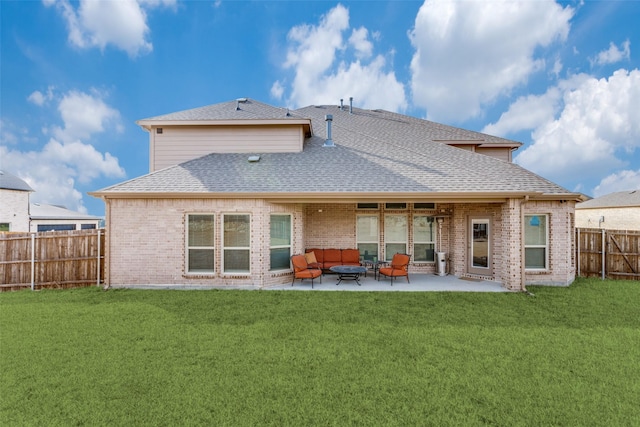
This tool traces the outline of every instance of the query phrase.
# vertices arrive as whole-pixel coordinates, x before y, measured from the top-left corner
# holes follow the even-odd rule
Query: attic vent
[[[332,138],[331,131],[332,133],[332,119],[333,119],[332,115],[326,115],[325,117],[327,133],[327,140],[326,138],[324,145],[323,143],[323,147],[333,147],[335,146],[333,141]]]
[[[163,128],[157,128],[156,131],[157,134],[163,134]]]
[[[260,156],[258,155],[253,155],[248,157],[248,162],[252,163],[259,162],[260,160]]]

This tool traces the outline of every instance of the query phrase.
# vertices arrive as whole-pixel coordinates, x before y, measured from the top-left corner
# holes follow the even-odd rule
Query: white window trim
[[[394,254],[391,254],[391,257],[388,257],[387,250],[387,244],[391,244],[398,243],[396,244],[404,243],[405,247],[405,253],[408,253],[409,239],[408,240],[409,229],[410,225],[408,220],[408,216],[405,212],[405,214],[385,214],[384,219],[384,240],[383,245],[384,251],[384,255],[383,259],[390,262]],[[387,232],[387,225],[388,223],[387,218],[390,217],[404,217],[406,221],[406,227],[404,239],[403,241],[397,241],[387,240],[388,233]]]
[[[377,214],[366,214],[362,213],[356,215],[356,248],[360,243],[367,244],[375,244],[377,249],[376,251],[378,260],[381,260],[380,253],[380,216]],[[377,231],[376,236],[376,240],[374,241],[359,240],[357,226],[358,228],[358,217],[372,217],[376,219],[376,225]]]
[[[443,250],[438,247],[437,242],[438,232],[438,228],[436,219],[435,215],[432,215],[420,213],[421,214],[414,214],[412,218],[413,246],[412,244],[412,257],[415,263],[425,263],[434,264],[436,260],[435,252]],[[434,241],[423,241],[417,240],[416,236],[417,234],[415,230],[415,221],[416,217],[429,217],[433,218],[434,233],[433,237]],[[415,260],[416,253],[415,246],[417,244],[433,244],[434,250],[434,260],[432,261],[427,260],[425,261],[420,260],[420,261]]]
[[[526,257],[525,260],[525,271],[530,272],[546,272],[550,270],[549,264],[550,256],[549,234],[550,224],[550,215],[547,213],[525,213],[524,218],[525,222],[527,221],[527,217],[534,217],[532,216],[544,217],[546,218],[545,245],[526,245],[526,236],[524,235],[522,236],[524,244],[523,244],[525,252],[527,248],[545,248],[545,266],[541,268],[526,268]]]
[[[220,269],[222,276],[232,276],[236,277],[241,276],[250,276],[252,267],[251,258],[251,237],[252,233],[251,222],[251,213],[245,212],[226,212],[221,214],[220,227],[220,237],[221,249],[220,253],[221,263]],[[233,215],[239,216],[242,215],[249,217],[249,234],[250,238],[248,247],[225,247],[224,234],[225,217]],[[225,250],[246,250],[249,249],[249,271],[237,272],[228,272],[224,270],[225,261],[224,256]]]
[[[271,255],[271,250],[276,249],[289,248],[290,257],[292,255],[293,241],[293,229],[294,229],[293,225],[294,219],[292,213],[270,213],[270,223],[273,216],[290,216],[290,241],[288,245],[279,245],[271,246],[271,235],[269,235],[269,244],[270,242],[269,251],[270,251],[269,255]],[[291,266],[284,269],[271,269],[271,265],[269,265],[269,271],[274,272],[291,271]]]
[[[214,246],[195,246],[193,247],[189,246],[189,225],[191,216],[213,216],[214,228],[215,229],[215,224],[217,219],[215,213],[205,212],[191,212],[186,214],[185,229],[185,266],[184,270],[186,275],[194,275],[198,276],[209,275],[216,275],[215,260],[215,254],[216,250],[215,243],[215,231],[214,232]],[[213,250],[214,260],[214,267],[213,271],[189,271],[189,253],[190,249],[208,249]]]

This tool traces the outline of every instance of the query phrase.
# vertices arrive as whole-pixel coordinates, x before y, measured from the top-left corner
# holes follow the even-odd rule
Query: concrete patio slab
[[[360,286],[354,281],[343,281],[337,286],[338,276],[334,274],[323,274],[321,284],[318,279],[314,280],[313,291],[350,291],[373,292],[423,292],[434,291],[465,292],[511,292],[496,282],[476,279],[467,279],[449,275],[441,276],[430,274],[409,274],[410,284],[404,277],[394,280],[392,286],[389,278],[382,277],[377,281],[370,272],[366,277],[360,277]],[[296,280],[294,284],[278,285],[266,288],[263,290],[312,290],[310,280],[306,279],[304,281]]]

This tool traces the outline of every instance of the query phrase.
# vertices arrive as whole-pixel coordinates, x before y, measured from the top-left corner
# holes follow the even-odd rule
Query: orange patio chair
[[[311,279],[311,285],[313,290],[313,280],[318,277],[320,277],[320,283],[322,283],[322,270],[315,268],[310,268],[304,255],[294,255],[290,257],[293,268],[293,273],[292,287],[296,279],[301,279],[301,281],[305,279]]]
[[[410,255],[397,253],[393,256],[390,267],[380,267],[379,272],[378,280],[381,274],[390,278],[392,287],[394,277],[400,277],[404,276],[407,278],[407,282],[410,283],[408,273],[408,266],[410,258]]]

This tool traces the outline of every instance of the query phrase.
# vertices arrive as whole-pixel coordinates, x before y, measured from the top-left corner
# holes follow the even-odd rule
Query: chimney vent
[[[350,97],[349,99],[350,103],[349,112],[351,115],[353,112],[353,97]]]
[[[335,147],[334,142],[333,142],[331,133],[332,129],[332,119],[333,119],[332,115],[327,115],[325,116],[327,135],[327,140],[326,138],[324,145],[323,143],[323,147]]]

